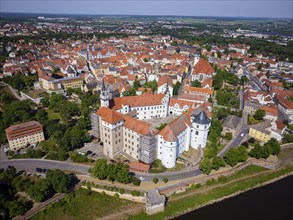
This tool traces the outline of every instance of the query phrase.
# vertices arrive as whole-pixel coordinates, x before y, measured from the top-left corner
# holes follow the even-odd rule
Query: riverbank
[[[211,220],[209,219],[218,220],[236,220],[248,220],[246,219],[255,220],[261,219],[272,220],[280,219],[285,220],[292,220],[293,188],[292,189],[293,181],[293,175],[291,175],[274,182],[261,187],[256,188],[245,192],[238,195],[210,205],[200,208],[188,213],[175,218],[174,220],[186,220],[190,219]]]
[[[263,186],[271,183],[290,175],[293,175],[293,168],[291,165],[290,167],[282,168],[277,170],[260,172],[259,175],[255,175],[251,177],[247,177],[246,179],[237,180],[232,182],[228,182],[224,184],[217,184],[205,193],[200,193],[198,189],[194,189],[195,193],[190,195],[190,192],[186,192],[178,194],[184,198],[173,201],[169,201],[166,206],[165,211],[151,216],[152,219],[171,219],[182,215],[197,209],[223,200],[237,195],[255,188]],[[140,213],[139,215],[129,217],[130,220],[136,219],[141,220],[145,219],[149,219],[151,217],[144,213]],[[219,180],[216,181],[220,182]]]

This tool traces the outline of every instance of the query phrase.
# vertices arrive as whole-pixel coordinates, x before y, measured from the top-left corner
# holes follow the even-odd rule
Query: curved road
[[[10,166],[14,166],[17,170],[24,170],[28,172],[35,172],[36,167],[40,168],[51,169],[58,169],[70,171],[75,172],[82,174],[89,175],[88,169],[92,167],[92,166],[81,164],[72,163],[64,161],[63,162],[51,160],[41,159],[15,159],[13,160],[9,160],[1,161],[0,163],[0,167],[3,168],[7,168],[10,164]],[[135,175],[138,177],[143,177],[145,181],[152,181],[153,176],[160,177],[166,176],[169,180],[178,180],[193,177],[198,175],[202,173],[201,172],[198,168],[193,168],[193,170],[189,170],[187,171],[185,170],[174,173],[150,174],[141,174],[139,173]]]

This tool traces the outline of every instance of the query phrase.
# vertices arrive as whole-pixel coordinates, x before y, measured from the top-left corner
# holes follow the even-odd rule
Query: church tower
[[[169,88],[168,84],[166,84],[165,95],[163,99],[163,104],[165,108],[165,113],[166,113],[164,117],[167,117],[169,114],[169,105],[170,97],[171,97]]]
[[[200,59],[200,58],[199,54],[195,54],[193,66],[197,64]]]
[[[104,81],[103,79],[102,86],[100,94],[100,97],[101,107],[109,107],[109,95],[104,83]]]

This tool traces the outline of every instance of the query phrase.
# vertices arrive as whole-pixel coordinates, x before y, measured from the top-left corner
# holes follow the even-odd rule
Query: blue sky
[[[293,18],[293,0],[228,0],[224,1],[220,0],[190,0],[186,1],[166,0],[132,0],[128,1],[122,0],[109,0],[107,1],[99,0],[33,0],[29,1],[25,0],[0,0],[0,12],[19,12],[46,13],[69,14],[87,14],[136,15],[168,15],[203,16],[214,16],[237,17],[261,17],[284,18]]]

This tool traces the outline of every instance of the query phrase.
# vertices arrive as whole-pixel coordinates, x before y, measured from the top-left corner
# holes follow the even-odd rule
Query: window
[[[200,132],[196,131],[195,135],[198,135],[199,133]]]

